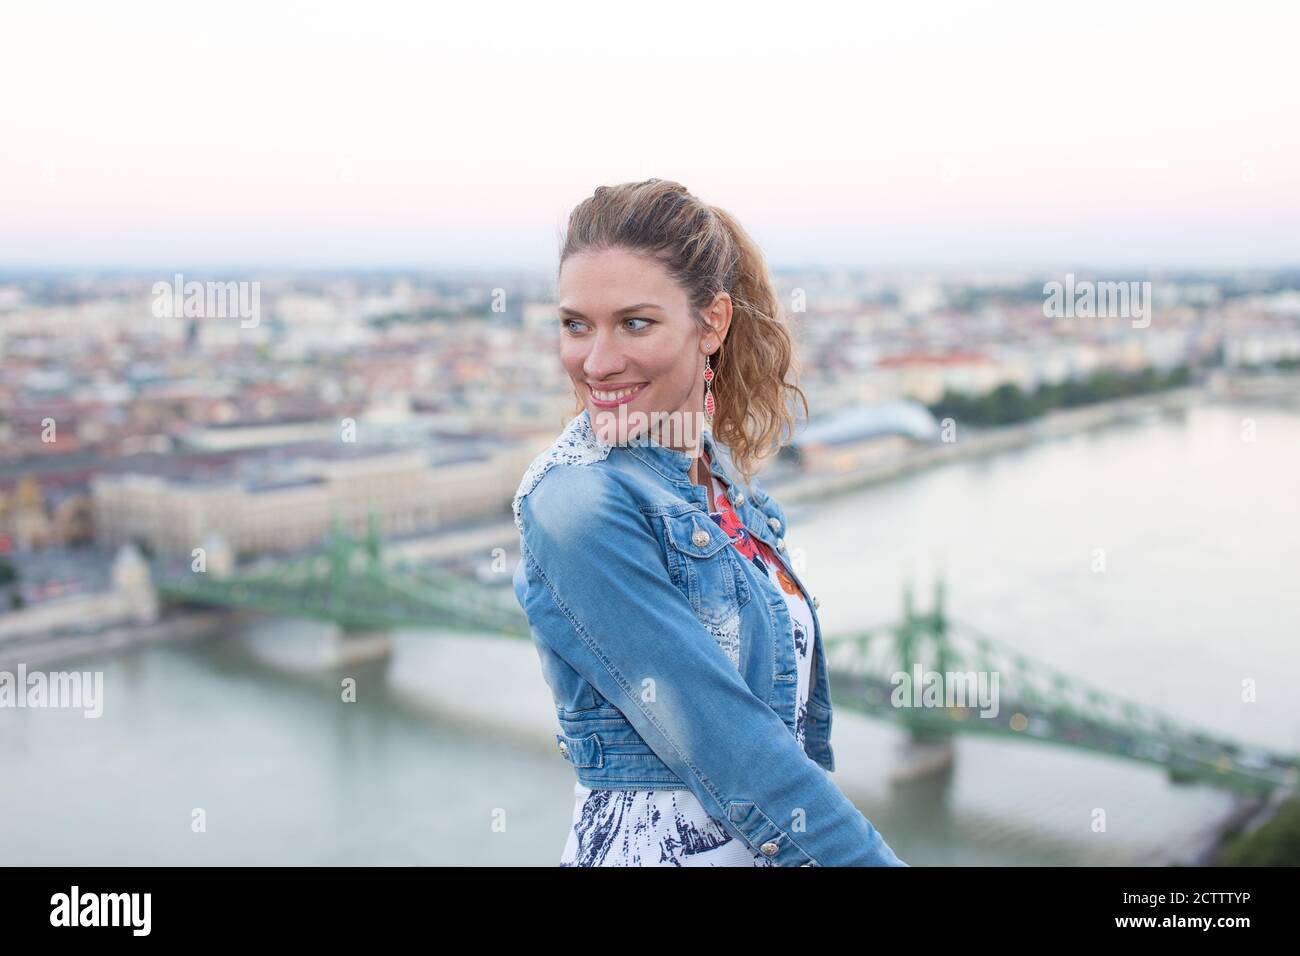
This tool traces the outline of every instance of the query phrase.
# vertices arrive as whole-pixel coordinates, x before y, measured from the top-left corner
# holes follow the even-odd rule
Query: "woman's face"
[[[600,438],[620,445],[645,431],[640,425],[656,413],[669,413],[667,429],[655,434],[655,440],[674,448],[695,451],[703,418],[705,354],[714,355],[727,333],[732,312],[730,297],[721,292],[704,315],[715,331],[704,330],[692,316],[685,293],[656,260],[620,249],[574,255],[564,262],[558,281],[561,360]]]

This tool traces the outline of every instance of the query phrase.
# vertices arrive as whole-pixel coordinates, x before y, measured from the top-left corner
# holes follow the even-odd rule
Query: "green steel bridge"
[[[944,613],[942,581],[938,584],[930,611],[914,610],[910,586],[905,592],[901,619],[895,624],[864,631],[824,635],[834,705],[904,725],[916,741],[949,740],[958,734],[987,734],[1095,752],[1161,767],[1177,782],[1202,782],[1246,793],[1263,794],[1295,789],[1300,777],[1300,757],[1248,746],[1192,728],[1150,707],[1131,702],[1044,665],[994,639],[950,621]],[[175,602],[236,607],[336,622],[345,634],[434,627],[531,640],[528,624],[510,589],[488,588],[455,573],[384,558],[373,518],[366,536],[348,537],[336,524],[323,551],[308,556],[219,574],[154,570],[159,598]]]

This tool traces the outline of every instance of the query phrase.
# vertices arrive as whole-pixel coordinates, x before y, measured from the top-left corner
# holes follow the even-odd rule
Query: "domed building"
[[[939,441],[939,425],[928,409],[918,402],[907,399],[897,399],[849,409],[816,419],[805,426],[778,455],[796,469],[805,471],[818,470],[843,471],[877,463],[901,456],[917,444],[931,444]]]

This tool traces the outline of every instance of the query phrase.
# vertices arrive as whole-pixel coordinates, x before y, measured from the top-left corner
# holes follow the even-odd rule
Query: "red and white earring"
[[[710,356],[706,352],[705,364],[703,375],[706,392],[704,402],[704,408],[707,423],[711,426],[715,407],[713,394],[711,388],[711,384],[714,376],[714,372],[710,364]]]

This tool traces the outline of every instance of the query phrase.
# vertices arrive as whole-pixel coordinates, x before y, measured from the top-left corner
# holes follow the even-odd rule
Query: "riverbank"
[[[784,505],[822,500],[953,462],[984,457],[1046,441],[1187,408],[1192,405],[1214,400],[1300,398],[1300,375],[1244,376],[1226,374],[1211,377],[1207,383],[1051,412],[1042,417],[1022,424],[980,429],[959,429],[956,441],[911,447],[890,458],[860,463],[845,471],[807,473],[778,469],[762,476],[764,487]],[[518,544],[518,531],[511,519],[384,544],[385,558],[444,563],[478,559],[500,546],[511,552]]]
[[[1294,793],[1277,791],[1268,802],[1268,812],[1249,819],[1227,831],[1208,859],[1206,864],[1224,867],[1239,866],[1283,866],[1292,867],[1300,865],[1300,799]]]
[[[1170,847],[1155,857],[1150,864],[1154,866],[1188,866],[1203,867],[1216,865],[1215,861],[1230,838],[1247,826],[1257,826],[1271,818],[1276,812],[1276,802],[1265,795],[1243,795],[1235,796],[1231,806],[1225,814],[1211,821],[1195,839],[1181,845]]]
[[[785,505],[814,500],[845,493],[952,462],[983,457],[1061,437],[1130,422],[1203,403],[1234,400],[1300,403],[1300,373],[1231,372],[1216,369],[1203,383],[1070,408],[1056,409],[1039,418],[1021,424],[982,428],[957,426],[955,440],[934,445],[921,445],[905,449],[892,457],[857,463],[843,472],[802,474],[795,471],[779,471],[763,478],[764,486]]]
[[[29,667],[55,664],[83,656],[103,653],[141,644],[205,636],[233,627],[242,612],[222,609],[198,610],[188,609],[167,611],[157,622],[145,625],[116,626],[88,634],[53,635],[8,642],[0,647],[0,669],[9,669],[21,662]]]
[[[955,461],[985,456],[1064,436],[1182,408],[1217,396],[1209,386],[1188,387],[1053,412],[1042,418],[1019,425],[961,431],[956,442],[911,447],[893,458],[861,464],[845,472],[800,473],[796,471],[777,471],[761,477],[766,489],[784,505],[830,497]],[[495,547],[517,547],[518,533],[512,519],[384,545],[386,556],[415,560],[451,561],[488,554]]]
[[[890,458],[862,464],[844,472],[807,474],[787,473],[763,479],[766,489],[784,505],[823,499],[948,463],[982,457],[1052,439],[1105,427],[1119,423],[1135,421],[1209,400],[1213,394],[1207,386],[1190,386],[1167,391],[1050,412],[1041,418],[1020,424],[981,429],[959,427],[954,441],[909,448]]]

